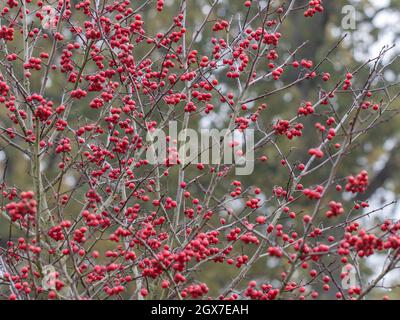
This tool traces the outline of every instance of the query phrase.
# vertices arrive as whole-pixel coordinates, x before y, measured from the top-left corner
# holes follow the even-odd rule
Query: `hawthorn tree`
[[[390,55],[393,47],[386,46],[375,56],[360,64],[339,66],[335,75],[325,71],[336,66],[330,56],[341,47],[346,35],[341,35],[322,58],[311,60],[302,53],[309,43],[289,47],[280,45],[285,39],[284,25],[293,17],[308,24],[325,10],[323,1],[241,1],[241,12],[233,16],[220,15],[229,4],[223,0],[204,1],[201,24],[193,24],[187,16],[193,8],[188,0],[172,1],[167,10],[163,0],[124,1],[96,0],[75,1],[7,0],[1,6],[0,46],[0,131],[1,146],[10,165],[22,158],[27,160],[28,167],[21,180],[9,177],[5,165],[1,190],[1,224],[9,227],[9,239],[0,250],[0,297],[12,300],[39,299],[203,299],[316,299],[321,296],[342,299],[365,299],[377,288],[389,288],[381,282],[400,265],[400,222],[394,218],[367,225],[369,216],[378,215],[392,202],[376,208],[358,197],[369,189],[368,171],[362,169],[341,175],[343,161],[350,161],[362,138],[392,119],[399,92],[397,83],[385,80],[384,73],[398,58]],[[254,133],[255,144],[246,148],[246,153],[255,153],[254,165],[259,173],[270,166],[270,154],[275,153],[280,162],[271,185],[269,175],[258,176],[262,184],[253,185],[251,176],[235,175],[240,163],[224,163],[221,151],[218,163],[186,161],[178,146],[185,143],[169,136],[168,125],[175,120],[183,134],[213,116],[218,118],[218,126],[228,132]],[[285,96],[291,88],[304,85],[319,88],[317,96],[290,102],[289,116],[270,111],[271,96]],[[148,154],[157,154],[150,136],[158,131],[166,132],[167,154],[160,162],[149,161]],[[362,261],[381,256],[381,272],[369,282],[363,272]],[[204,272],[217,263],[219,272],[232,274],[231,279],[210,283],[204,280]],[[276,263],[268,272],[252,272],[261,261]],[[147,30],[161,15],[166,24],[154,33]],[[210,147],[226,145],[226,133]],[[303,132],[313,130],[313,139],[304,140]],[[228,144],[234,152],[241,141],[234,140]],[[290,148],[295,145],[298,149],[292,156]]]

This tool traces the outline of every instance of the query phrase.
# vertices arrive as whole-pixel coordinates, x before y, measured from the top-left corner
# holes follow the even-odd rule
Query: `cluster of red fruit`
[[[365,192],[369,182],[368,179],[368,172],[364,170],[363,170],[356,176],[349,176],[347,179],[348,183],[346,184],[345,189],[346,191],[354,193],[361,193]]]
[[[34,221],[37,210],[37,202],[34,198],[34,194],[31,190],[26,192],[21,192],[19,195],[20,201],[8,203],[5,207],[6,211],[10,217],[12,221],[20,220],[23,224],[28,221],[25,220]]]

